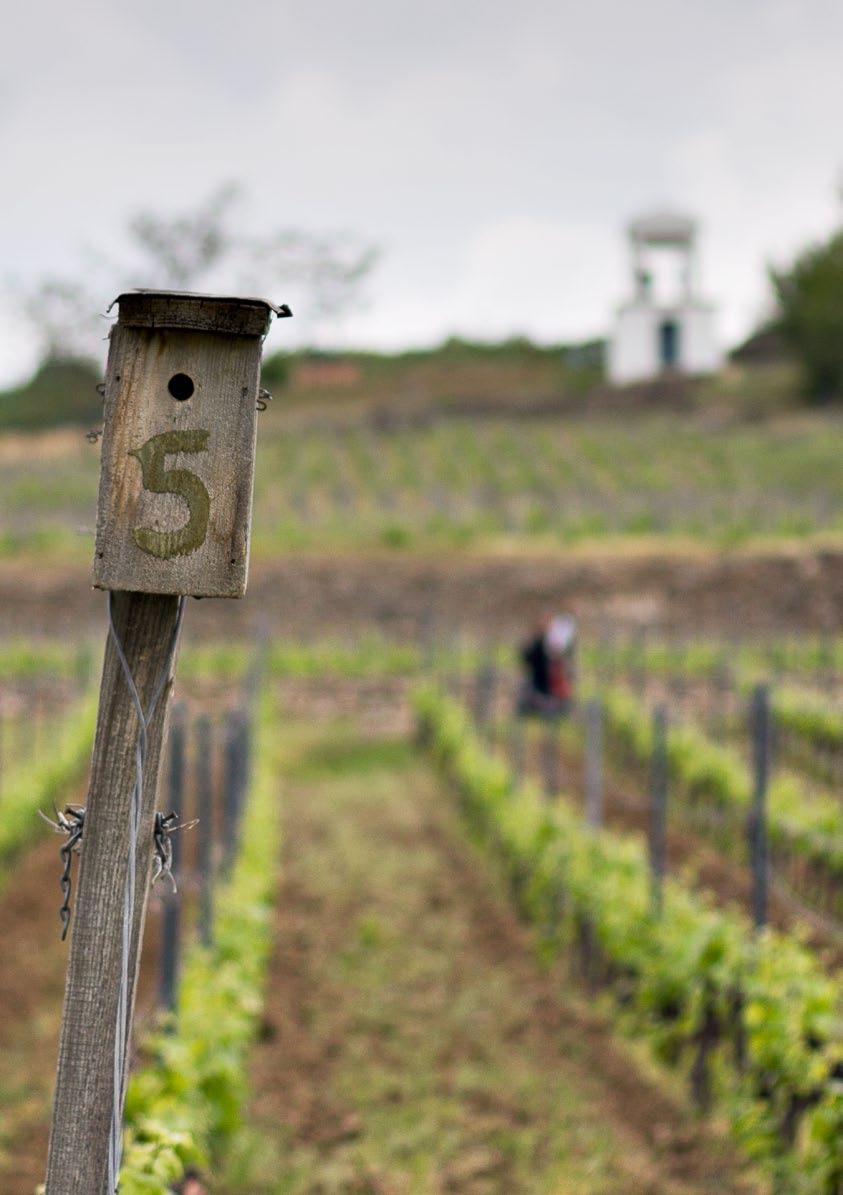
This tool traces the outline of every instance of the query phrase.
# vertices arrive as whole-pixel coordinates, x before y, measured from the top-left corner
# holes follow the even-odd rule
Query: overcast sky
[[[177,212],[197,203],[224,180],[237,179],[250,197],[241,214],[258,233],[283,225],[355,232],[384,250],[364,305],[329,334],[336,340],[389,347],[430,341],[450,332],[487,337],[524,332],[549,341],[602,334],[629,281],[622,227],[629,217],[654,207],[678,207],[697,216],[701,224],[704,291],[719,304],[722,339],[732,341],[751,325],[765,305],[765,265],[830,230],[840,214],[843,6],[838,0],[557,0],[356,0],[202,0],[145,0],[139,3],[44,0],[17,8],[0,50],[0,160],[4,176],[2,261],[5,273],[25,280],[74,267],[81,244],[118,249],[125,219],[140,207]],[[8,318],[0,331],[0,381],[26,368],[33,350],[26,329]],[[293,283],[271,297],[297,304]],[[289,321],[272,334],[276,345],[293,335]],[[296,328],[299,340],[317,334],[304,320]]]

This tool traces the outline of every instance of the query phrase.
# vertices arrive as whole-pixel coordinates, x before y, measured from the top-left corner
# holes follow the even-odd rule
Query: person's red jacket
[[[552,657],[550,661],[550,688],[552,696],[561,701],[569,701],[572,696],[572,688],[565,660],[557,657]]]

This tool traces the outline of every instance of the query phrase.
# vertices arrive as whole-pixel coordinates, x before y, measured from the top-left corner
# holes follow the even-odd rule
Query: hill
[[[0,392],[0,430],[33,430],[69,425],[94,426],[101,420],[102,399],[95,389],[103,376],[90,362],[77,360],[48,360],[37,372],[30,381],[21,386]]]

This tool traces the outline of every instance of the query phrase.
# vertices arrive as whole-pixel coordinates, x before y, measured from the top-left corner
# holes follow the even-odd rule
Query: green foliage
[[[323,640],[310,644],[298,644],[283,640],[275,642],[270,650],[269,666],[275,676],[320,676],[329,675],[353,677],[404,675],[417,672],[421,665],[420,651],[415,644],[391,641],[376,634],[364,634],[352,640],[339,641]]]
[[[417,674],[422,666],[421,654],[416,644],[392,641],[378,634],[366,633],[354,639],[342,640],[321,639],[314,642],[297,642],[281,639],[270,642],[265,648],[267,666],[272,676],[298,678],[332,676],[353,678]],[[245,676],[254,651],[248,643],[216,643],[196,644],[185,649],[180,658],[180,674],[184,679],[199,680],[223,676],[230,680]]]
[[[0,644],[0,680],[46,677],[65,680],[74,679],[82,684],[90,678],[94,660],[93,647],[87,643],[73,645],[59,641],[27,640],[16,638]]]
[[[276,352],[263,361],[261,369],[261,385],[267,389],[275,398],[287,385],[290,377],[291,355],[284,352]]]
[[[219,890],[215,945],[209,950],[194,945],[185,961],[174,1024],[146,1044],[151,1058],[130,1080],[126,1104],[126,1141],[120,1188],[124,1195],[165,1195],[189,1164],[207,1165],[212,1158],[223,1156],[240,1127],[246,1096],[246,1055],[255,1035],[263,1001],[262,991],[271,942],[271,923],[278,853],[279,815],[271,702],[264,698],[259,715],[256,768],[241,835],[241,848],[229,881]]]
[[[710,639],[686,642],[626,640],[619,643],[587,642],[581,648],[581,657],[588,670],[595,672],[611,669],[616,674],[642,673],[651,676],[700,680],[715,683],[722,677],[732,677],[747,699],[755,683],[774,672],[784,674],[786,678],[771,689],[776,724],[807,746],[833,751],[843,746],[843,713],[831,703],[830,699],[808,686],[817,682],[817,674],[843,672],[843,640],[838,636],[817,638],[806,636],[796,639],[778,638],[761,645],[750,643],[727,645]]]
[[[775,688],[773,696],[774,714],[778,724],[810,743],[829,750],[836,750],[843,747],[843,715],[839,710],[831,708],[827,700],[812,692],[787,686]]]
[[[779,305],[779,328],[784,339],[803,367],[808,395],[814,400],[824,402],[843,395],[843,308],[839,299],[843,290],[843,231],[839,231],[825,242],[807,249],[799,255],[788,270],[770,272]]]
[[[545,931],[546,947],[574,951],[589,934],[591,982],[611,992],[620,1023],[638,1035],[646,1035],[659,1059],[688,1071],[698,1056],[706,1026],[715,1027],[707,1058],[714,1093],[747,1151],[774,1171],[784,1191],[837,1195],[843,1172],[840,1144],[843,1128],[843,1001],[838,983],[824,974],[814,956],[794,939],[768,930],[756,937],[742,917],[716,909],[672,880],[666,882],[662,916],[654,916],[643,843],[607,833],[594,834],[563,800],[550,807],[532,785],[515,786],[504,764],[490,756],[470,729],[466,714],[452,701],[430,688],[418,693],[416,704],[426,742],[455,787],[464,813],[477,836],[501,861],[524,913]]]
[[[348,678],[415,675],[423,666],[422,652],[417,644],[403,640],[392,640],[381,634],[369,632],[350,639],[322,639],[312,642],[297,642],[285,639],[271,640],[266,647],[267,666],[275,677],[294,677],[343,676]],[[87,643],[77,647],[56,641],[15,641],[0,645],[0,679],[47,677],[84,681],[91,677],[94,661],[94,649]],[[254,653],[254,647],[247,642],[213,642],[188,644],[180,654],[179,673],[184,681],[199,681],[223,677],[230,681],[245,677]],[[462,652],[463,666],[472,666],[481,658],[479,649],[466,645]]]
[[[636,669],[667,676],[673,674],[691,678],[712,679],[726,671],[733,673],[744,687],[772,673],[784,673],[808,684],[816,672],[843,672],[843,637],[801,635],[797,637],[780,636],[760,643],[749,641],[736,644],[715,639],[692,639],[679,642],[640,637],[608,641],[595,640],[582,645],[582,659],[592,669],[612,667],[616,672]]]
[[[98,426],[102,417],[102,399],[95,389],[101,378],[91,364],[85,361],[52,359],[45,362],[31,380],[20,387],[0,393],[0,429],[32,430],[64,425]]]
[[[54,805],[58,806],[69,796],[68,789],[82,774],[91,754],[96,716],[96,694],[92,692],[67,715],[59,721],[52,731],[50,751],[43,751],[40,759],[33,763],[21,764],[4,772],[0,811],[0,861],[6,863],[35,836],[38,831],[47,829],[38,817],[39,809],[51,816]]]
[[[509,414],[471,419],[441,418],[383,426],[350,421],[334,425],[311,418],[293,423],[266,412],[256,464],[253,550],[257,558],[298,551],[412,551],[509,547],[527,541],[539,550],[555,550],[593,540],[701,540],[718,546],[843,532],[843,472],[839,468],[843,429],[818,415],[794,427],[733,425],[726,428],[644,414],[625,421],[569,420],[544,416],[526,419]],[[92,545],[78,530],[93,525],[99,455],[79,434],[65,444],[26,440],[0,471],[0,556],[29,552],[88,561]]]
[[[713,741],[693,725],[685,724],[671,728],[667,742],[668,766],[675,793],[692,803],[704,799],[709,806],[718,806],[727,817],[733,815],[732,826],[740,826],[751,804],[752,781],[748,767],[734,748]],[[779,773],[773,776],[768,795],[768,830],[771,842],[821,864],[843,879],[843,808],[833,795],[807,791],[800,779],[793,774]],[[642,765],[648,764],[652,751],[652,721],[646,708],[627,690],[612,687],[604,695],[606,717],[621,748]]]

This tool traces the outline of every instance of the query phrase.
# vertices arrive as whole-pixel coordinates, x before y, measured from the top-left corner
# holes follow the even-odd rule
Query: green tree
[[[819,403],[843,398],[843,229],[823,243],[809,248],[800,253],[789,268],[781,271],[771,270],[771,278],[778,302],[779,313],[778,326],[784,340],[803,369],[807,393],[811,400]]]

